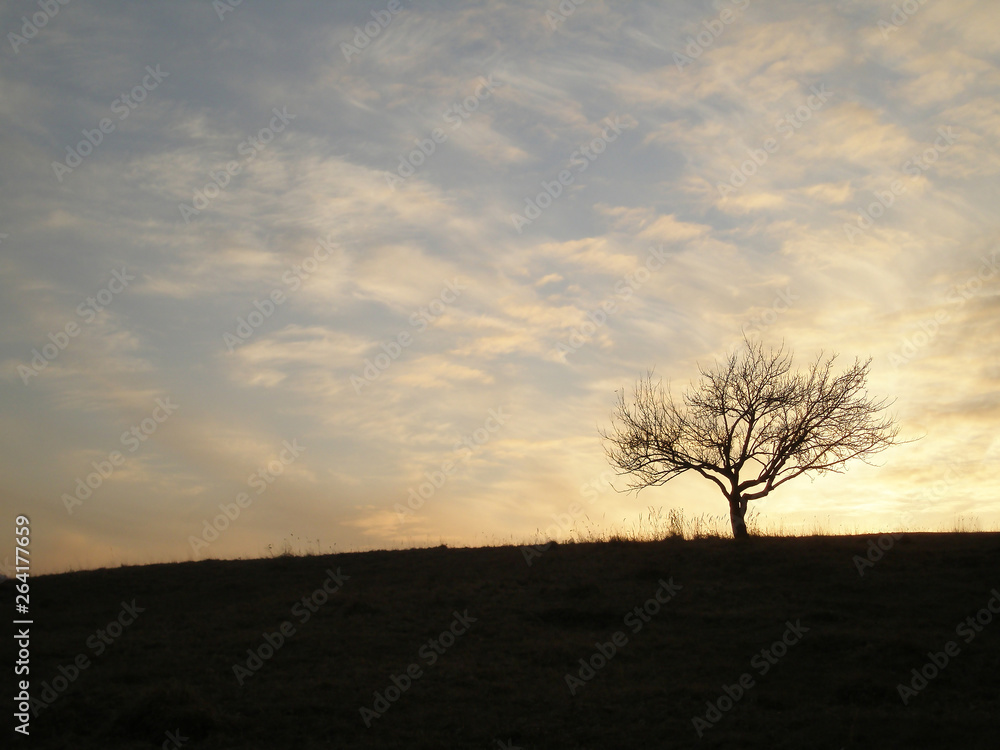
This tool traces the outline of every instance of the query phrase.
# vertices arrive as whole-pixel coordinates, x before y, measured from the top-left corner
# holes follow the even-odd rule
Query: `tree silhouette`
[[[694,471],[715,483],[729,501],[732,530],[736,539],[748,537],[745,520],[748,502],[763,497],[790,480],[807,473],[844,472],[846,462],[856,458],[870,464],[870,457],[895,444],[899,429],[893,417],[885,413],[891,402],[869,398],[865,387],[871,360],[859,361],[837,377],[830,373],[837,354],[824,360],[821,352],[804,373],[791,372],[792,356],[781,347],[765,351],[762,344],[744,337],[744,347],[710,369],[700,368],[701,379],[696,388],[692,383],[679,405],[659,380],[654,384],[652,372],[638,382],[630,403],[620,390],[612,433],[601,430],[608,459],[621,475],[632,475],[631,491],[662,484],[687,471]]]

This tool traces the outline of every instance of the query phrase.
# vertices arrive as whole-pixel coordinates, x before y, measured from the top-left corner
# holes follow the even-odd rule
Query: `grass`
[[[569,528],[565,539],[553,539],[538,528],[531,539],[498,538],[494,535],[484,539],[483,547],[544,545],[554,540],[564,544],[580,543],[657,541],[669,538],[698,539],[732,539],[729,515],[704,513],[696,516],[687,516],[683,508],[669,508],[649,506],[632,521],[624,518],[620,526],[609,526],[606,517],[596,521],[586,515]],[[829,515],[823,523],[816,517],[811,527],[796,529],[787,526],[782,518],[773,523],[756,509],[750,509],[745,519],[749,533],[755,537],[823,536],[869,535],[898,529],[882,529],[877,532],[857,526],[831,530]],[[312,540],[292,532],[277,545],[267,544],[260,557],[295,557],[340,553],[336,544],[323,546],[319,538]],[[956,516],[948,530],[954,533],[984,532],[979,517]],[[420,544],[398,543],[386,549],[404,550],[419,547],[447,547],[443,539],[431,541],[429,537]],[[900,531],[920,532],[937,530],[904,526]],[[988,531],[1000,532],[1000,527],[995,526]],[[123,566],[130,563],[122,562],[116,565]]]
[[[574,542],[533,549],[514,546],[444,548],[309,555],[310,539],[258,560],[175,563],[76,572],[32,578],[32,689],[36,697],[82,655],[90,662],[32,722],[32,748],[159,748],[179,729],[185,748],[442,748],[550,748],[667,747],[748,748],[993,747],[1000,706],[1000,625],[991,622],[967,645],[955,628],[985,607],[1000,579],[1000,535],[994,533],[902,534],[861,577],[856,562],[875,536],[760,537],[740,545],[726,539],[721,519],[651,509],[639,525],[598,542],[581,537],[598,529],[582,523]],[[896,689],[952,639],[961,652],[905,706]],[[693,722],[746,674],[756,683],[699,738]],[[764,675],[751,661],[799,620],[809,631]],[[620,633],[628,642],[572,694],[565,679]],[[295,630],[241,685],[234,670],[285,624]],[[404,679],[411,664],[421,672],[368,728],[361,713]],[[98,654],[100,635],[132,599],[145,610]],[[630,625],[626,618],[654,598],[665,580],[682,587],[670,601]],[[431,646],[465,611],[476,620],[439,654]],[[315,595],[333,570],[351,577],[320,606]],[[303,621],[302,597],[311,597],[315,610]]]

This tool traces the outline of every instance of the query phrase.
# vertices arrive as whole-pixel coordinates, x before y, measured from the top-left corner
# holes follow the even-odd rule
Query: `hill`
[[[620,748],[653,747],[750,748],[994,748],[1000,713],[1000,593],[1000,534],[909,534],[877,538],[887,551],[869,552],[873,537],[758,538],[743,546],[721,539],[563,544],[540,548],[421,549],[238,561],[206,561],[75,572],[32,579],[32,697],[54,699],[32,719],[30,742],[15,733],[15,747],[68,748]]]

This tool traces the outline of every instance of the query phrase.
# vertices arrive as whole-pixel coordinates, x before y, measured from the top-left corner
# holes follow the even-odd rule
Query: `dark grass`
[[[527,566],[520,548],[434,549],[154,565],[69,573],[32,579],[32,690],[83,652],[92,663],[56,701],[32,721],[32,739],[11,745],[47,748],[161,748],[168,730],[190,737],[184,748],[499,748],[498,742],[524,748],[995,748],[1000,717],[1000,622],[989,624],[969,645],[955,635],[956,625],[985,606],[1000,579],[1000,534],[908,534],[861,578],[852,560],[872,537],[761,538],[742,545],[723,539],[555,544]],[[895,686],[952,639],[962,652],[906,707]],[[630,642],[573,697],[563,677],[619,629]],[[232,669],[287,619],[298,631],[243,687],[238,685]],[[746,671],[757,684],[699,740],[691,721]],[[414,662],[424,674],[368,729],[358,713]],[[809,632],[763,677],[751,665],[751,658],[782,635],[786,621],[800,620]],[[146,611],[102,655],[96,657],[86,641],[133,599]],[[636,634],[623,624],[623,618],[669,578],[684,588]],[[419,649],[465,609],[479,621],[430,667]],[[305,625],[291,611],[296,601],[321,586],[330,567],[351,578]]]

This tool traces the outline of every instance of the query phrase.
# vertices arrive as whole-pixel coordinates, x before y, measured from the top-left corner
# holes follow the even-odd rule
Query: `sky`
[[[147,2],[0,2],[0,459],[4,524],[30,517],[33,572],[302,551],[533,543],[549,535],[641,529],[648,508],[724,516],[728,504],[713,484],[688,475],[635,495],[611,474],[598,431],[610,426],[617,392],[652,370],[677,393],[749,335],[793,350],[800,366],[822,352],[839,354],[839,367],[871,357],[870,392],[892,399],[905,443],[841,474],[797,479],[752,505],[767,525],[838,532],[1000,526],[1000,364],[998,220],[1000,197],[1000,5],[988,0],[584,2]]]

